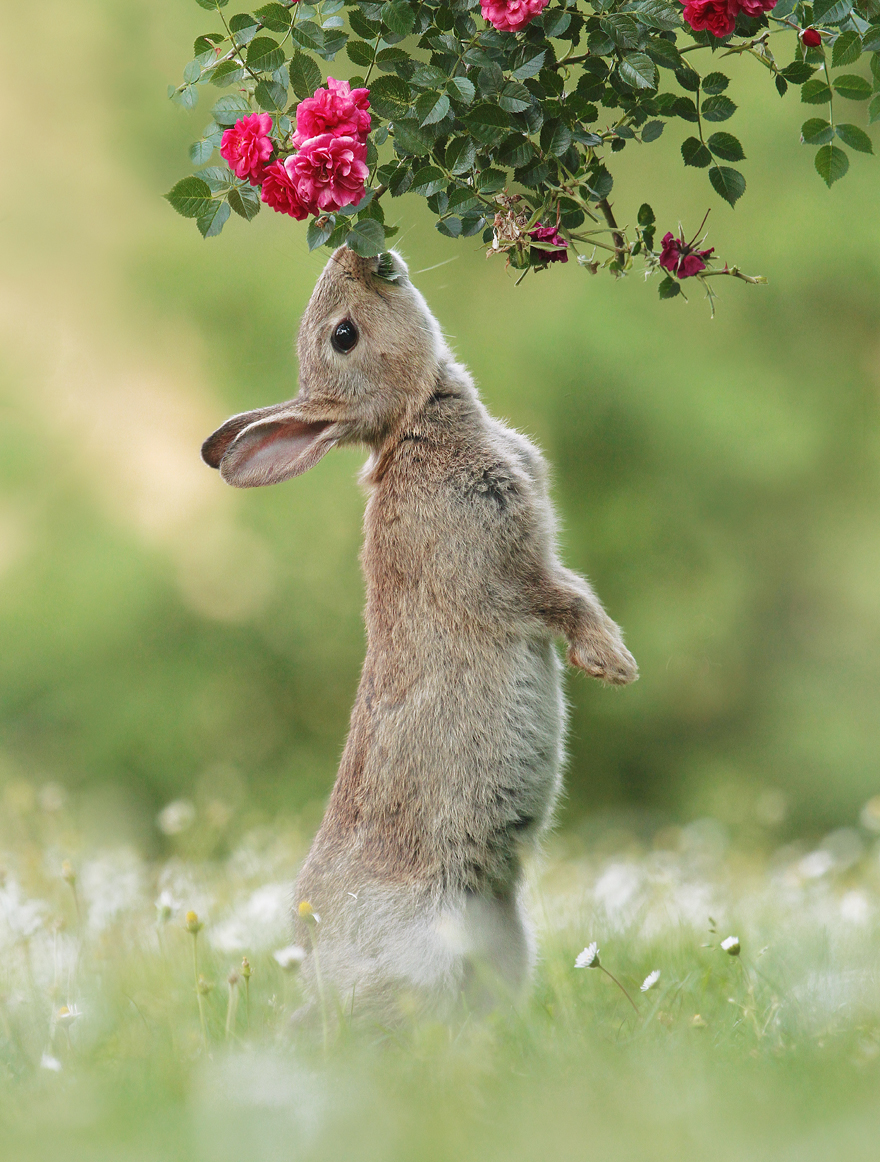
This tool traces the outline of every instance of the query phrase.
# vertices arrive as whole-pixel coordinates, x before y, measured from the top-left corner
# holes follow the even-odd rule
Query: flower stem
[[[207,1030],[203,998],[199,983],[197,948],[198,932],[193,933],[193,960],[194,982],[198,1005],[202,1038],[204,1048],[207,1053],[208,1047]]]
[[[597,966],[618,986],[633,1008],[637,1016],[640,1016],[638,1008],[629,993],[620,981],[606,968],[601,964]]]

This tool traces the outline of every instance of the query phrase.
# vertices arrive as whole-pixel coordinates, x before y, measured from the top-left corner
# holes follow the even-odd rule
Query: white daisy
[[[596,942],[592,942],[576,957],[575,964],[575,968],[595,968],[600,967],[599,954],[599,949]]]
[[[721,949],[730,955],[735,956],[739,955],[741,948],[740,942],[738,936],[729,936],[722,941],[720,945]]]
[[[660,970],[653,970],[645,979],[640,987],[640,991],[647,992],[655,986],[660,977]]]
[[[298,967],[306,956],[306,950],[301,946],[295,944],[273,952],[273,957],[283,970],[290,971]]]

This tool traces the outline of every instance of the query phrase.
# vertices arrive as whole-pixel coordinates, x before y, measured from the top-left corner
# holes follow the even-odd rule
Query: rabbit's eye
[[[359,337],[358,329],[351,320],[344,320],[335,327],[331,337],[331,344],[336,351],[342,353],[348,353],[354,348],[358,341]]]

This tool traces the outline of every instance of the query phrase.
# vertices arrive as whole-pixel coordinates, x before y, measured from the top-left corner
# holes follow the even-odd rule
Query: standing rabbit
[[[396,252],[365,260],[343,246],[327,262],[303,317],[299,333],[300,391],[294,400],[233,416],[204,443],[202,456],[231,485],[247,487],[277,483],[306,472],[336,445],[363,443],[372,451],[360,477],[368,490],[362,560],[366,582],[367,653],[340,768],[325,816],[296,883],[298,940],[319,954],[308,956],[303,969],[312,993],[332,991],[339,1003],[386,1020],[402,1012],[450,1013],[460,996],[515,995],[528,977],[535,953],[522,902],[521,852],[549,824],[559,789],[565,715],[554,637],[567,639],[569,663],[606,682],[625,685],[637,677],[636,663],[587,582],[558,563],[544,460],[529,440],[488,415],[465,368],[455,362],[436,322]]]

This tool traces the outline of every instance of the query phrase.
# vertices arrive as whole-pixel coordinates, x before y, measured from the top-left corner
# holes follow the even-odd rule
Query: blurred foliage
[[[229,413],[292,396],[297,388],[291,336],[324,259],[308,253],[304,228],[271,215],[207,243],[169,213],[161,195],[177,177],[197,122],[163,98],[179,67],[178,44],[201,30],[197,5],[49,1],[33,12],[9,12],[1,83],[8,98],[9,155],[29,181],[0,191],[2,327],[0,342],[0,779],[80,787],[92,818],[158,841],[152,819],[164,802],[185,794],[203,807],[218,799],[256,819],[282,809],[316,815],[335,773],[362,657],[358,453],[335,453],[307,476],[275,489],[236,495],[198,461],[199,442]],[[710,813],[755,837],[852,822],[861,803],[879,789],[878,394],[880,383],[880,228],[870,159],[830,194],[798,160],[796,103],[781,104],[770,119],[761,65],[746,60],[731,91],[758,152],[777,157],[772,171],[747,175],[753,195],[735,210],[741,263],[770,277],[770,287],[725,286],[715,321],[697,296],[687,308],[648,299],[631,280],[600,286],[574,264],[513,290],[513,278],[466,240],[455,262],[418,203],[401,199],[399,248],[493,411],[537,437],[554,465],[565,561],[591,577],[641,665],[636,687],[617,692],[571,677],[572,725],[565,820],[574,827],[601,809],[655,822]],[[678,165],[630,148],[617,160],[651,183],[659,230],[674,229],[673,210],[700,221],[704,195],[679,187]],[[14,47],[27,32],[41,43],[41,86],[29,84],[31,62]],[[710,243],[723,243],[733,219],[725,206],[710,216]],[[638,207],[617,202],[618,221],[633,221]],[[51,124],[51,142],[33,131]]]

